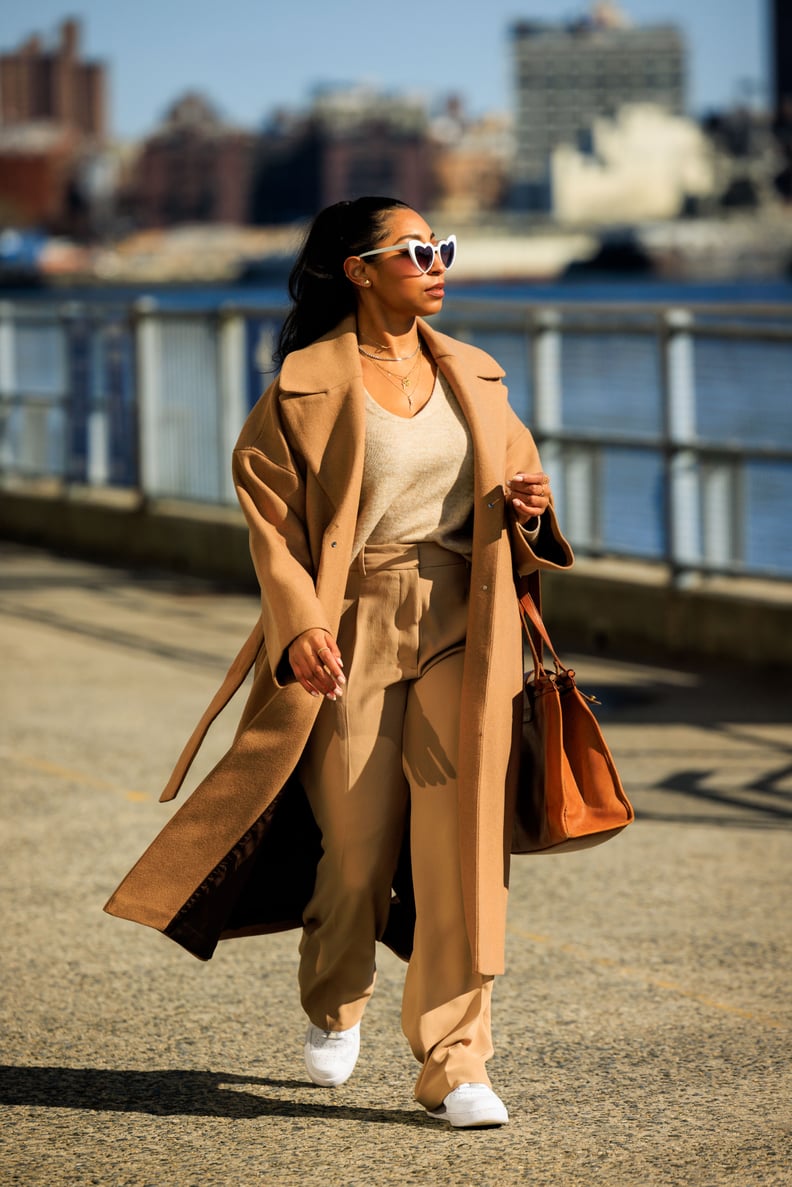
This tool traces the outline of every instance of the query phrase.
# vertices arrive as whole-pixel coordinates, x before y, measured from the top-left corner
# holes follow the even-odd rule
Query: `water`
[[[602,450],[596,484],[602,495],[599,534],[603,550],[650,558],[664,555],[664,469],[658,451],[640,444],[640,438],[663,434],[661,357],[653,334],[629,335],[618,333],[574,333],[564,336],[561,363],[562,418],[565,429],[610,432],[628,440],[623,448]],[[756,342],[732,336],[695,340],[696,434],[713,446],[792,449],[792,342]],[[450,285],[444,314],[452,333],[454,317],[472,299],[479,305],[494,300],[535,305],[573,304],[634,306],[636,312],[653,303],[716,308],[736,304],[756,307],[757,319],[762,305],[792,306],[792,279],[681,283],[648,278],[588,278],[565,282],[534,284]],[[788,529],[788,509],[792,502],[792,462],[759,458],[737,468],[724,496],[730,500],[747,568],[792,577],[792,534]],[[201,312],[229,305],[276,308],[286,306],[285,287],[235,284],[219,286],[91,287],[6,291],[2,296],[35,303],[72,300],[85,305],[126,307],[143,296],[152,297],[161,308]],[[531,368],[523,337],[504,329],[473,334],[471,339],[495,356],[506,370],[512,405],[528,425],[534,422]],[[262,324],[253,317],[249,330],[249,399],[252,404],[270,378],[257,370],[252,354]],[[131,363],[122,363],[124,386],[131,396]],[[122,437],[131,436],[125,421]]]
[[[693,369],[696,398],[695,432],[700,439],[722,449],[792,449],[792,341],[758,342],[730,336],[695,339]],[[653,337],[578,333],[564,339],[561,363],[562,421],[566,430],[597,430],[625,437],[663,434],[663,415],[661,359]],[[702,466],[702,486],[720,484],[720,497],[728,501],[745,567],[757,572],[792,577],[792,537],[788,525],[788,508],[792,503],[792,461],[755,458],[729,471],[715,455]],[[604,550],[649,558],[663,556],[665,540],[665,475],[658,452],[637,447],[605,450],[600,455],[597,479],[602,498],[599,531]],[[641,306],[667,303],[686,307],[744,305],[792,305],[792,280],[681,284],[657,280],[589,281],[523,286],[487,286],[474,290],[475,297],[522,300],[541,305],[585,303]],[[530,368],[526,353],[511,334],[491,334],[478,343],[497,357],[506,371],[516,411],[530,424],[533,417]],[[699,546],[705,553],[721,547],[704,492]]]
[[[448,281],[448,307],[458,298],[490,299],[524,301],[542,305],[555,302],[616,303],[730,304],[735,303],[792,305],[792,279],[781,279],[678,282],[649,277],[627,279],[604,277],[551,282],[455,284],[452,273]],[[285,304],[288,300],[285,282],[281,285],[237,284],[203,285],[186,284],[158,285],[80,286],[70,285],[35,288],[0,288],[0,299],[48,302],[54,300],[77,300],[100,304],[113,303],[126,304],[146,296],[152,297],[165,308],[210,309],[224,304],[273,305]]]

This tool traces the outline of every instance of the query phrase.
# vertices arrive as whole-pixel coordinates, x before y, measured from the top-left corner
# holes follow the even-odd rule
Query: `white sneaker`
[[[351,1076],[357,1061],[360,1045],[360,1023],[349,1029],[340,1031],[323,1030],[311,1024],[308,1027],[304,1049],[305,1064],[310,1078],[314,1084],[322,1086],[337,1086],[343,1084]]]
[[[503,1125],[508,1123],[508,1113],[503,1103],[490,1087],[480,1083],[464,1083],[453,1090],[446,1096],[441,1106],[434,1110],[428,1110],[428,1115],[436,1119],[447,1121],[453,1128],[471,1128]]]

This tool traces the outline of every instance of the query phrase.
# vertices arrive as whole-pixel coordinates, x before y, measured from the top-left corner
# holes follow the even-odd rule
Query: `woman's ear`
[[[371,281],[368,276],[368,265],[358,256],[350,256],[344,262],[344,271],[348,279],[355,285],[363,288],[371,286]]]

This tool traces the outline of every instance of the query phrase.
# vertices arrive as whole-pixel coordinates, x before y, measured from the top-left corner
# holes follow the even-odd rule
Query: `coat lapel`
[[[362,482],[365,439],[365,393],[357,348],[354,319],[349,317],[335,331],[309,348],[286,357],[281,375],[281,401],[282,415],[292,440],[299,442],[300,451],[309,470],[329,501],[333,521],[328,528],[332,531],[341,520],[356,521]]]
[[[350,513],[356,518],[362,482],[365,440],[365,394],[353,317],[346,318],[333,332],[305,350],[286,357],[281,376],[281,412],[293,440],[298,441],[308,467],[331,504],[336,521]],[[503,370],[483,352],[463,346],[419,320],[419,332],[452,387],[470,429],[475,455],[475,499],[501,497],[504,476],[498,472],[494,459],[502,455],[501,442],[492,438],[499,430],[500,418],[487,416],[488,405],[493,397],[492,382],[503,377]]]
[[[500,472],[496,460],[504,456],[502,409],[491,406],[497,397],[493,389],[495,381],[503,378],[504,372],[488,355],[439,334],[421,321],[420,331],[453,390],[470,430],[474,452],[474,531],[478,533],[474,541],[474,554],[478,545],[496,542],[500,534],[500,524],[497,517],[482,515],[484,509],[490,510],[504,499],[503,483],[506,476]]]
[[[283,417],[308,466],[339,517],[350,507],[356,515],[362,480],[365,437],[365,395],[353,316],[344,320],[333,332],[305,350],[286,357],[281,376],[281,403]],[[488,403],[492,398],[492,381],[502,378],[504,371],[481,351],[463,346],[419,320],[419,332],[452,387],[470,429],[476,458],[476,498],[502,492],[503,475],[498,472],[493,460],[501,455],[500,443],[493,440],[497,420],[487,416]]]

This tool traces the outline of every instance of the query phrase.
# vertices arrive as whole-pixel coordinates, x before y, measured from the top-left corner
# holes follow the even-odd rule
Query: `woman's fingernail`
[[[320,695],[318,691],[311,689],[310,691],[310,695],[314,697],[319,697]]]
[[[342,658],[339,656],[338,658],[337,656],[337,661],[338,665],[342,667],[344,666]]]
[[[347,684],[346,683],[346,679],[344,675],[340,673],[337,679],[338,684],[343,685]]]

